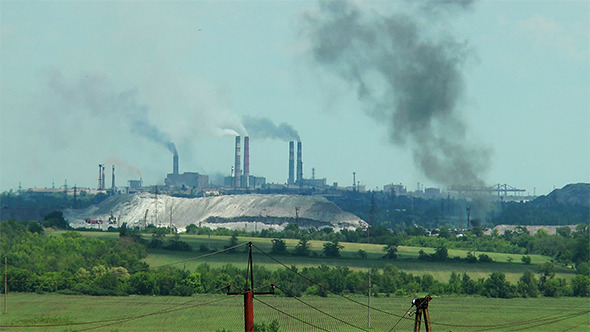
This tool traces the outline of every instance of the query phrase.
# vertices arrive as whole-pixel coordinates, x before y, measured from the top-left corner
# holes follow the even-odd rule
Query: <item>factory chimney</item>
[[[98,164],[98,169],[99,167],[98,173],[99,177],[98,178],[98,185],[97,189],[100,190],[102,189],[102,169],[103,165],[102,164]]]
[[[116,192],[115,179],[115,165],[112,165],[112,189],[111,187],[113,194]]]
[[[236,136],[235,147],[235,165],[234,170],[235,174],[234,179],[234,188],[238,188],[240,187],[241,175],[241,171],[240,150],[240,144],[241,138],[240,136]]]
[[[302,145],[301,141],[298,141],[297,144],[297,178],[296,182],[301,185],[302,184],[303,174],[302,152]]]
[[[294,176],[294,141],[290,141],[289,144],[289,171],[288,184],[290,185],[294,184],[295,181]]]
[[[105,168],[103,164],[102,166],[102,177],[101,190],[105,190],[106,189],[105,180],[106,180],[105,173]]]
[[[244,176],[243,185],[245,188],[249,188],[249,138],[247,135],[244,139]]]
[[[179,173],[179,162],[178,155],[176,152],[173,157],[173,173],[174,175],[178,175]]]

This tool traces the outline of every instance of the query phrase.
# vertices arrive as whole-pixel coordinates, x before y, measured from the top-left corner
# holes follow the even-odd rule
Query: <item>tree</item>
[[[555,276],[555,266],[554,264],[550,262],[546,262],[540,266],[538,271],[541,276],[540,278],[541,284],[541,289],[543,289],[547,281],[554,278]]]
[[[44,234],[44,228],[38,222],[34,221],[30,221],[27,226],[28,231],[32,233]]]
[[[332,240],[334,241],[324,243],[323,246],[323,251],[326,257],[340,257],[340,250],[344,248],[337,240]]]
[[[165,228],[155,228],[153,235],[152,233],[152,238],[149,244],[149,247],[154,248],[162,248],[164,243],[164,239],[167,232]]]
[[[361,249],[360,248],[357,252],[357,254],[360,258],[364,259],[367,258],[367,254],[366,251],[365,251]]]
[[[439,230],[439,238],[450,239],[454,239],[456,238],[455,235],[450,232],[448,228],[444,227],[441,227]]]
[[[448,259],[448,251],[446,247],[445,246],[441,246],[436,248],[435,253],[432,258],[436,261],[444,261]]]
[[[397,253],[398,249],[396,245],[392,244],[387,244],[389,245],[384,246],[383,250],[385,253],[382,257],[382,258],[391,259],[396,259],[397,257]]]
[[[229,242],[230,243],[223,248],[228,249],[228,253],[234,253],[236,252],[236,248],[235,248],[239,243],[237,235],[234,233],[231,237]],[[230,248],[232,249],[229,249]]]
[[[303,238],[298,242],[298,243],[295,248],[294,253],[297,256],[309,256],[311,251],[311,245],[309,244],[307,239]]]
[[[572,292],[574,296],[577,296],[586,297],[590,296],[590,277],[589,277],[585,275],[579,274],[572,278],[571,282]]]
[[[54,211],[44,216],[43,226],[48,227],[54,227],[60,229],[68,229],[69,227],[69,223],[64,219],[63,214],[61,211]]]
[[[514,286],[510,285],[509,281],[506,281],[504,273],[500,272],[494,272],[484,281],[484,291],[485,295],[489,297],[502,298],[509,298],[514,297]]]
[[[185,231],[188,234],[197,234],[198,226],[194,224],[190,224],[186,226]]]
[[[271,252],[272,254],[283,255],[287,254],[286,242],[284,240],[277,238],[276,238],[272,240],[272,247]]]
[[[531,260],[530,256],[522,256],[521,260],[524,264],[529,265],[531,264]]]
[[[517,290],[521,297],[537,297],[539,292],[539,283],[532,272],[527,270],[520,278],[517,283]]]

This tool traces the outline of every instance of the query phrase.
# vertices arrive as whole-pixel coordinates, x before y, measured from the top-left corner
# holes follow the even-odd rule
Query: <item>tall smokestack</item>
[[[98,167],[98,185],[97,189],[100,190],[102,189],[102,169],[103,165],[101,164],[99,164]]]
[[[245,188],[249,188],[249,138],[247,135],[244,139],[244,179],[243,183]]]
[[[178,175],[179,173],[179,162],[178,155],[176,152],[173,156],[173,173],[174,175]]]
[[[240,144],[241,138],[240,136],[236,136],[235,145],[235,165],[234,170],[235,174],[234,179],[234,188],[236,188],[240,187],[241,176],[241,172],[240,151]]]
[[[294,141],[290,141],[289,144],[289,171],[288,184],[294,184],[295,181],[294,176]]]
[[[112,165],[112,190],[114,194],[116,189],[115,182],[115,165]]]
[[[102,166],[102,177],[101,190],[105,190],[106,189],[105,180],[106,176],[105,178],[105,168],[103,164]]]
[[[302,154],[302,145],[301,141],[298,141],[297,144],[297,183],[301,184],[301,182],[303,178],[303,173]]]

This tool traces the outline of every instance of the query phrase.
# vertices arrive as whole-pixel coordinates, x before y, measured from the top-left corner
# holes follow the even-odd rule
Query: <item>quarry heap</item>
[[[281,230],[290,222],[297,222],[301,228],[318,228],[331,227],[337,231],[341,229],[355,229],[359,227],[366,227],[367,223],[358,217],[342,210],[337,206],[323,197],[315,196],[285,195],[262,195],[258,194],[240,195],[230,195],[196,198],[183,198],[145,193],[132,195],[128,194],[112,196],[100,203],[81,210],[64,209],[64,216],[72,227],[88,227],[106,229],[110,226],[116,227],[125,223],[130,227],[144,228],[151,224],[160,227],[172,226],[182,233],[189,224],[206,227],[237,229],[251,231],[269,228]]]

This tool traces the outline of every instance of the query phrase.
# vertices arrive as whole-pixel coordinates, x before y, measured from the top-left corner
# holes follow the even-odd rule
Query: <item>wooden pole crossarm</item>
[[[254,295],[274,295],[276,286],[273,284],[271,284],[271,292],[254,292],[253,264],[252,257],[252,249],[253,245],[252,242],[249,242],[248,247],[250,248],[249,253],[248,263],[248,267],[250,287],[249,288],[247,284],[243,292],[230,292],[231,284],[226,285],[227,291],[227,295],[244,295],[244,310],[245,332],[254,332],[253,304],[253,299]]]
[[[428,295],[423,298],[417,298],[412,301],[412,306],[416,306],[415,322],[414,327],[414,332],[419,332],[421,324],[422,316],[424,316],[424,321],[427,332],[431,332],[431,327],[429,318],[428,307],[429,302],[432,298]]]

